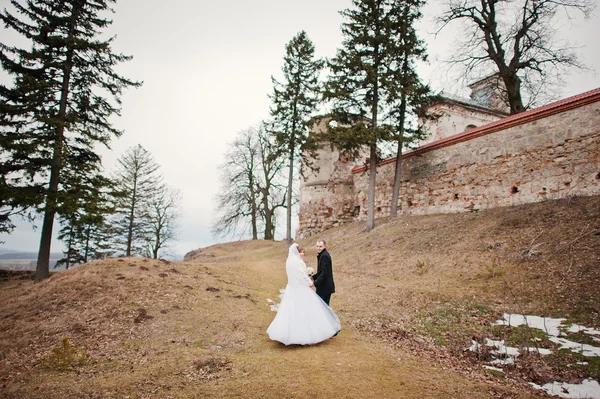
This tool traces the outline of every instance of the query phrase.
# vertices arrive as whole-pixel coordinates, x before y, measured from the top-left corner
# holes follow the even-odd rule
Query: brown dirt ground
[[[323,234],[333,258],[337,290],[330,303],[342,322],[342,333],[332,339],[311,347],[287,347],[269,340],[265,330],[274,316],[266,299],[278,300],[278,292],[286,283],[284,265],[287,252],[284,242],[246,241],[216,245],[191,252],[182,263],[136,258],[111,259],[82,265],[38,283],[11,274],[0,275],[0,397],[9,398],[402,398],[534,398],[547,396],[528,387],[526,380],[542,381],[554,373],[549,366],[515,368],[502,377],[485,373],[479,360],[463,350],[470,340],[462,331],[485,331],[491,319],[505,312],[565,317],[590,327],[600,328],[600,196],[564,200],[464,214],[409,217],[390,221],[378,219],[376,228],[367,234],[362,223],[334,228]],[[73,350],[86,361],[60,368],[47,360],[65,335],[70,341]],[[445,317],[441,345],[429,316],[434,313]],[[315,237],[299,242],[308,248],[306,262],[314,267]]]

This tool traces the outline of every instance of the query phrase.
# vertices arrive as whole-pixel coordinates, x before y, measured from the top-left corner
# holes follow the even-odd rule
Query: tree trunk
[[[292,244],[291,230],[292,210],[292,194],[294,158],[294,147],[295,145],[294,140],[295,136],[292,132],[292,137],[290,142],[289,151],[289,166],[288,187],[286,199],[287,212],[286,233],[286,239],[288,247]]]
[[[84,263],[87,263],[89,254],[90,246],[89,244],[91,232],[91,226],[88,225],[86,229],[86,237],[84,255]]]
[[[258,240],[258,230],[257,226],[258,212],[256,201],[257,197],[257,193],[254,187],[254,180],[252,174],[249,177],[249,181],[251,201],[251,218],[252,236],[252,240]]]
[[[59,111],[57,117],[59,124],[56,129],[53,157],[51,164],[49,185],[45,203],[44,214],[41,236],[36,269],[35,281],[39,282],[49,277],[49,264],[53,226],[57,205],[58,189],[60,178],[60,172],[62,168],[62,155],[64,139],[64,132],[66,120],[66,113],[74,50],[70,46],[67,51],[59,107]],[[76,18],[78,10],[74,4],[70,22],[69,39],[72,39],[75,29]]]
[[[376,140],[370,145],[369,172],[368,206],[368,215],[366,232],[371,231],[375,226],[375,198],[376,184],[377,162],[377,141]],[[371,129],[377,129],[378,123],[379,90],[379,79],[378,75],[375,79],[373,89],[373,100],[371,112]],[[376,42],[374,49],[375,58],[373,70],[378,72],[380,63],[379,44]],[[380,30],[377,27],[375,34],[379,35]],[[379,2],[376,4],[379,6]]]
[[[264,189],[263,198],[263,204],[265,215],[265,227],[264,240],[274,240],[273,233],[274,228],[273,223],[273,212],[270,208],[268,202],[268,195],[267,195],[269,191],[268,187]]]
[[[398,146],[398,150],[396,158],[395,167],[395,173],[394,180],[392,197],[390,215],[391,218],[397,218],[398,214],[399,193],[401,184],[401,171],[402,149],[402,143],[403,142],[399,141]]]
[[[134,182],[132,197],[131,205],[130,209],[129,222],[127,240],[127,244],[126,255],[127,257],[131,256],[132,245],[133,239],[133,231],[135,216],[135,203],[137,199],[136,197],[137,189],[137,173]]]
[[[72,254],[72,247],[74,236],[73,222],[70,223],[70,224],[68,244],[67,247],[67,255],[65,267],[66,271],[69,268]]]
[[[398,214],[398,210],[399,194],[401,182],[401,170],[402,150],[406,109],[406,95],[404,89],[401,96],[400,110],[398,139],[397,156],[396,156],[394,180],[390,213],[390,218],[396,218]],[[405,68],[407,65],[407,57],[405,54],[404,64]]]
[[[520,79],[516,75],[514,76],[503,77],[503,80],[506,87],[507,94],[507,98],[509,103],[511,115],[517,114],[525,111],[520,91]]]
[[[375,196],[377,165],[377,149],[375,144],[370,145],[369,175],[368,203],[368,213],[367,226],[366,231],[371,231],[375,226],[374,210],[375,200]]]
[[[153,259],[158,259],[159,257],[159,252],[161,248],[161,242],[163,237],[163,224],[160,216],[156,216],[160,219],[157,221],[157,225],[155,235],[155,241],[153,249]],[[160,211],[157,210],[160,215]]]

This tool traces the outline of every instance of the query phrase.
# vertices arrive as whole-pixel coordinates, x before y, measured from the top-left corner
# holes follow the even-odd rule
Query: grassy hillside
[[[464,351],[474,339],[480,343],[486,337],[502,338],[525,345],[533,339],[531,332],[520,329],[500,329],[492,324],[505,312],[569,318],[572,322],[599,329],[600,197],[556,201],[468,214],[410,217],[391,221],[379,220],[376,229],[366,234],[361,223],[340,227],[323,233],[333,258],[337,291],[330,302],[342,322],[342,333],[330,340],[312,347],[286,347],[268,339],[265,331],[274,316],[267,299],[278,301],[278,292],[286,283],[284,266],[287,250],[284,242],[245,241],[212,246],[189,253],[182,263],[136,258],[125,258],[91,263],[55,275],[40,284],[10,275],[0,280],[0,396],[7,398],[206,398],[523,398],[546,397],[528,387],[527,380],[542,383],[555,380],[578,382],[587,377],[600,378],[598,361],[577,366],[578,356],[562,353],[550,356],[523,355],[515,366],[505,368],[505,374],[481,368],[488,354]],[[300,242],[308,248],[306,262],[314,267],[316,237]]]

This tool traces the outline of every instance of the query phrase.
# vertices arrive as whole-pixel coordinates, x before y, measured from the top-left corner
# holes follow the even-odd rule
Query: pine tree
[[[286,225],[286,239],[289,245],[291,241],[292,197],[295,168],[294,160],[303,154],[308,155],[315,147],[308,134],[310,119],[319,102],[320,87],[318,78],[324,62],[314,58],[314,46],[308,37],[305,31],[300,31],[286,46],[286,52],[282,69],[285,81],[281,83],[272,77],[272,81],[274,86],[273,93],[270,97],[273,103],[270,112],[273,119],[271,127],[279,145],[283,146],[288,158],[288,183],[286,201],[287,214]],[[305,161],[302,165],[308,165]]]
[[[112,21],[102,17],[103,13],[112,12],[109,6],[115,0],[32,0],[22,4],[15,0],[10,0],[20,18],[5,10],[0,16],[5,25],[31,41],[31,49],[27,50],[2,44],[0,48],[0,61],[4,69],[15,78],[12,87],[0,87],[0,107],[3,149],[6,155],[2,160],[1,170],[4,184],[9,186],[8,197],[3,198],[2,205],[24,208],[39,206],[44,213],[36,274],[37,282],[49,276],[49,260],[52,232],[55,216],[61,207],[61,175],[68,166],[66,159],[74,147],[84,156],[76,158],[83,162],[96,159],[95,144],[108,145],[111,139],[121,134],[109,121],[112,116],[119,113],[120,99],[123,89],[140,84],[119,76],[113,70],[114,66],[132,57],[112,53],[111,46],[113,39],[104,40],[98,39],[102,32]]]
[[[86,263],[91,260],[104,258],[112,254],[107,242],[109,226],[107,222],[108,216],[114,212],[114,182],[95,172],[73,171],[67,170],[68,173],[63,174],[63,187],[61,191],[66,199],[61,202],[62,206],[59,212],[62,226],[58,238],[65,243],[64,257],[57,262],[57,266],[65,264],[67,269],[72,265]]]
[[[379,142],[388,140],[392,137],[393,127],[383,122],[387,105],[393,101],[393,93],[398,92],[398,59],[402,56],[401,47],[397,33],[403,23],[395,14],[403,1],[399,0],[352,0],[354,9],[347,9],[341,12],[346,19],[342,26],[343,40],[342,46],[329,64],[331,75],[326,85],[325,99],[332,101],[334,120],[337,124],[333,129],[329,138],[343,151],[355,157],[366,146],[369,150],[368,164],[369,168],[368,210],[367,231],[371,230],[375,224],[374,218],[376,175]]]
[[[148,232],[151,222],[149,217],[151,202],[163,185],[162,178],[159,172],[160,165],[158,165],[150,153],[139,144],[130,148],[119,158],[117,168],[112,179],[117,183],[116,189],[119,195],[116,205],[115,214],[112,221],[114,242],[116,248],[125,256],[140,255],[146,254],[145,248],[149,238]]]
[[[393,128],[391,140],[395,141],[397,150],[396,155],[395,172],[390,211],[390,217],[397,217],[398,211],[398,203],[401,180],[401,164],[403,148],[423,139],[426,133],[422,123],[433,117],[425,112],[435,102],[437,97],[432,94],[430,88],[422,83],[416,72],[416,62],[427,60],[424,43],[417,36],[414,24],[422,17],[420,8],[425,4],[425,0],[406,0],[394,3],[390,15],[395,21],[390,26],[394,26],[393,33],[396,40],[395,44],[397,48],[392,52],[397,58],[392,66],[396,71],[396,85],[391,89],[387,104],[388,111],[386,121]]]

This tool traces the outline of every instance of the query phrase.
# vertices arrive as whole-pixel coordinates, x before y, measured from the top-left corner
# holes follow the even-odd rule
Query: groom
[[[316,290],[316,292],[328,306],[330,302],[331,294],[335,292],[335,286],[333,278],[331,257],[326,248],[326,241],[321,239],[317,241],[316,246],[318,252],[317,261],[318,266],[317,271],[313,277]]]

